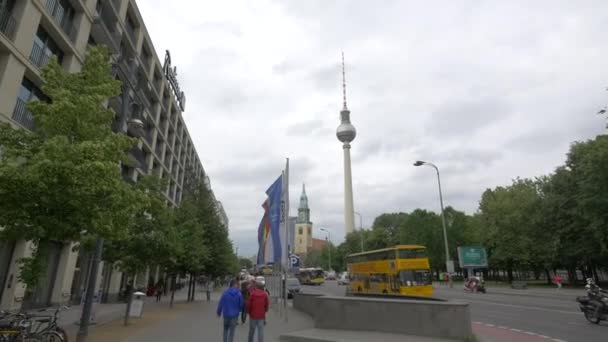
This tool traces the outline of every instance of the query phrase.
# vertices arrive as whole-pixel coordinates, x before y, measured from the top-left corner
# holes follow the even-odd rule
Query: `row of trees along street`
[[[111,126],[116,114],[106,107],[107,99],[120,95],[121,83],[112,75],[112,63],[105,47],[91,47],[81,71],[77,73],[68,73],[54,59],[44,68],[42,89],[47,100],[27,103],[37,127],[32,131],[11,128],[8,124],[0,125],[0,239],[8,241],[28,240],[32,242],[34,251],[31,257],[21,259],[20,280],[33,289],[43,276],[45,264],[45,249],[50,241],[75,242],[75,247],[90,253],[97,237],[105,240],[103,259],[132,277],[148,268],[159,267],[175,281],[175,275],[205,275],[213,277],[236,272],[239,266],[226,228],[222,225],[211,193],[202,180],[187,172],[181,204],[176,208],[169,207],[163,193],[167,183],[156,175],[142,176],[135,185],[122,178],[120,164],[130,165],[134,162],[127,157],[127,151],[137,143],[137,139],[113,132]]]
[[[576,279],[577,271],[583,274],[577,280],[592,277],[600,282],[602,271],[608,271],[608,135],[600,135],[593,139],[572,143],[565,162],[552,173],[529,179],[515,178],[510,185],[487,189],[481,196],[478,209],[472,216],[448,206],[445,211],[451,258],[458,264],[457,246],[483,245],[488,249],[489,268],[485,273],[487,279],[511,281],[515,278],[527,278],[538,279],[542,276],[549,282],[555,270],[566,270],[570,279]],[[417,209],[409,213],[385,213],[376,218],[370,230],[352,232],[340,246],[331,246],[307,256],[306,265],[328,266],[328,249],[332,248],[332,269],[345,270],[344,258],[348,254],[361,252],[361,238],[367,251],[400,244],[419,244],[427,246],[432,270],[436,275],[441,271],[445,271],[445,256],[440,214],[422,209]]]

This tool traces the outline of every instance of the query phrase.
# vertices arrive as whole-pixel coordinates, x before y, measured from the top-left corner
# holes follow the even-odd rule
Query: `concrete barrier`
[[[294,308],[311,315],[314,321],[315,328],[368,331],[435,337],[458,339],[463,339],[472,336],[470,313],[468,303],[440,301],[424,301],[382,298],[340,297],[304,294],[294,296]]]
[[[300,293],[294,295],[293,302],[293,307],[297,310],[301,311],[313,317],[316,311],[317,312],[319,308],[319,303],[316,299],[325,295],[318,294],[308,294]]]

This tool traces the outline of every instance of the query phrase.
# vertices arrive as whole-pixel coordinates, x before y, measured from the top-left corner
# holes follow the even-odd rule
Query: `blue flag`
[[[282,252],[280,236],[281,236],[280,231],[282,211],[281,209],[282,199],[282,176],[278,176],[280,177],[270,186],[266,192],[268,199],[269,206],[268,215],[270,226],[270,233],[272,239],[273,253],[273,263],[281,263]]]

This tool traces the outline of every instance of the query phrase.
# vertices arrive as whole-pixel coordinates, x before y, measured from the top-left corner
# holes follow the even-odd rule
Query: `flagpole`
[[[284,297],[283,302],[285,313],[285,321],[288,322],[287,299],[288,295],[286,286],[287,278],[287,269],[289,266],[290,249],[289,238],[289,158],[286,158],[286,163],[284,183],[285,185],[284,189],[285,193],[285,211],[284,215],[285,229],[285,246],[286,250],[285,257],[284,278],[283,285],[283,293]]]

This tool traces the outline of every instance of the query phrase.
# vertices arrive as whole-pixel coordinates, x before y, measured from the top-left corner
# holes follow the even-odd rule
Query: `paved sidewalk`
[[[104,341],[121,342],[142,342],[153,341],[157,342],[222,341],[222,319],[217,317],[215,312],[218,301],[219,293],[215,293],[210,302],[200,300],[192,303],[181,302],[175,305],[173,309],[165,307],[145,312],[143,318],[134,320],[132,324],[127,327],[122,326],[121,320],[108,323],[91,330],[87,342],[100,342]],[[265,341],[278,342],[280,335],[288,332],[313,328],[312,319],[306,315],[295,310],[289,306],[287,313],[287,321],[281,313],[283,309],[277,305],[272,306],[267,317],[267,324],[264,330],[265,336]],[[245,325],[239,324],[236,330],[235,341],[246,341],[248,332],[248,321]]]
[[[111,322],[122,321],[126,310],[126,302],[117,303],[97,304],[95,315],[95,324],[89,325],[89,334],[91,334],[94,330]],[[75,338],[77,333],[82,312],[82,305],[71,306],[69,310],[63,311],[60,314],[59,324],[67,331],[69,336]],[[168,309],[170,304],[170,292],[167,296],[163,296],[161,302],[156,302],[154,297],[143,297],[144,303],[144,316],[157,310]],[[178,304],[186,302],[187,296],[187,289],[183,289],[175,293],[174,303]],[[205,300],[206,296],[204,290],[197,290],[195,297],[197,301]],[[211,292],[212,298],[219,296],[218,292]],[[135,322],[137,319],[130,318],[130,322]]]

